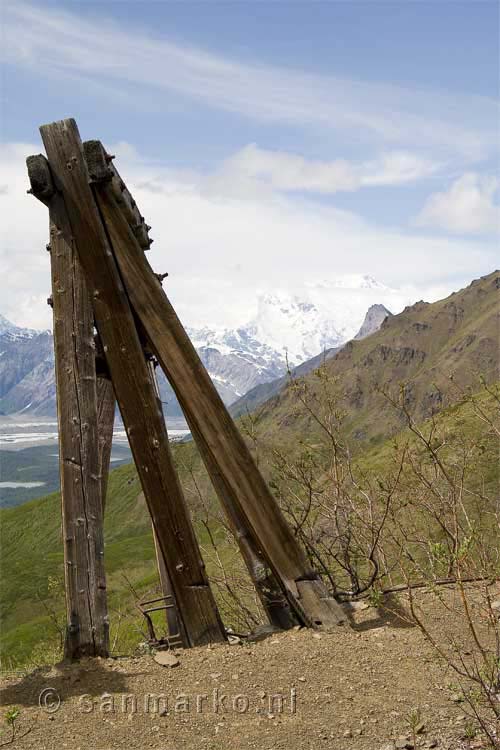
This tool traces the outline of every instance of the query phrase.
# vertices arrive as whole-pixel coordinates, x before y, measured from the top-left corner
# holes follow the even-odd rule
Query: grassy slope
[[[2,617],[1,640],[3,653],[23,658],[29,654],[33,645],[51,630],[49,618],[40,600],[48,597],[49,576],[62,580],[64,572],[60,527],[60,498],[58,492],[43,498],[26,503],[18,507],[1,511],[1,566],[2,584],[0,599]],[[156,578],[153,564],[154,552],[147,510],[138,498],[140,490],[134,467],[127,464],[112,472],[110,477],[108,511],[106,515],[106,563],[112,604],[116,606],[127,587],[121,576],[121,571],[127,571],[133,584],[143,588],[153,583]],[[61,610],[60,586],[56,592],[56,609]],[[20,632],[16,630],[21,622],[24,626]]]
[[[1,569],[3,585],[0,594],[2,625],[0,642],[3,656],[23,664],[37,642],[49,640],[56,642],[56,632],[40,600],[51,596],[48,590],[49,577],[63,578],[63,567],[60,525],[59,494],[55,493],[18,507],[1,511]],[[140,594],[157,584],[154,550],[148,515],[133,464],[113,470],[110,477],[105,523],[107,577],[112,623],[116,618],[116,611],[121,608],[134,609],[128,580]],[[459,403],[443,411],[438,417],[439,430],[446,431],[450,445],[458,444],[462,436],[477,438],[485,432],[484,425],[474,414],[469,403]],[[192,466],[199,483],[203,485],[206,480],[193,444],[175,446],[176,458],[188,499],[190,484],[187,468]],[[360,460],[365,469],[381,474],[390,464],[393,453],[393,440],[388,440],[365,453]],[[498,449],[497,443],[490,438],[490,444],[477,471],[490,487],[499,488],[499,463],[494,458]],[[122,647],[132,647],[140,640],[137,632],[131,632],[121,643]],[[55,609],[61,614],[63,609],[62,590],[60,586],[55,593]],[[480,405],[487,408],[489,396],[484,391],[478,395]],[[404,430],[399,439],[410,439]],[[197,524],[201,542],[206,541]]]

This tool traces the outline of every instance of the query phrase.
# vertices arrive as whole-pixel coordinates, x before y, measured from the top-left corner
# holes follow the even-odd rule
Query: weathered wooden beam
[[[258,542],[253,536],[252,530],[249,526],[244,515],[239,510],[239,504],[231,486],[227,483],[202,436],[199,432],[195,423],[190,420],[188,407],[186,416],[190,429],[217,495],[226,515],[233,535],[238,545],[239,549],[269,622],[281,629],[288,629],[296,625],[297,621],[283,592],[276,577],[263,556]]]
[[[118,205],[137,239],[138,243],[143,250],[148,250],[153,241],[149,236],[149,228],[140,212],[134,199],[125,185],[112,161],[113,157],[105,152],[100,141],[93,140],[83,142],[84,153],[90,177],[93,182],[108,182]]]
[[[329,596],[317,572],[312,569],[259,471],[247,446],[231,418],[144,254],[139,251],[136,239],[122,214],[117,210],[114,195],[105,181],[95,184],[95,195],[112,244],[123,282],[134,310],[163,369],[172,386],[190,424],[201,438],[231,494],[231,502],[237,502],[237,510],[259,544],[263,556],[280,582],[293,610],[302,622],[316,628],[330,628],[339,624],[347,624],[346,616],[333,597]]]
[[[231,493],[231,488],[227,486],[203,440],[193,423],[190,427],[220,501],[226,512],[227,516],[252,580],[256,588],[265,611],[273,624],[284,629],[292,627],[298,622],[293,616],[288,603],[275,577],[260,553],[258,543],[252,537],[251,531],[242,515],[238,513],[237,504]],[[146,250],[150,245],[148,233],[150,227],[145,223],[136,203],[112,162],[112,157],[105,150],[100,141],[93,140],[83,142],[83,149],[87,166],[91,179],[94,183],[104,182],[108,184],[121,211],[135,235],[139,245]],[[164,591],[170,590],[170,583],[166,579],[162,584]],[[156,275],[160,282],[169,275],[165,273]],[[176,613],[169,612],[173,625]],[[156,383],[153,367],[152,375]],[[160,576],[162,567],[159,561]]]
[[[40,130],[50,164],[51,172],[57,192],[50,200],[50,208],[60,231],[74,237],[91,296],[96,324],[103,346],[117,399],[141,482],[190,645],[225,640],[225,634],[209,584],[178,477],[173,466],[165,425],[158,407],[129,302],[92,194],[81,141],[75,121],[71,119],[42,126]],[[124,217],[118,209],[119,216],[134,237]]]
[[[109,649],[109,631],[104,564],[103,524],[97,436],[97,401],[93,330],[93,313],[84,277],[73,242],[62,234],[51,220],[50,231],[53,325],[59,435],[59,458],[67,615],[67,627],[65,643],[65,658],[76,659],[85,656],[107,656]],[[27,164],[33,194],[46,202],[53,196],[53,187],[47,161],[43,155],[28,157]]]
[[[54,193],[54,187],[48,162],[44,155],[36,155],[28,156],[26,160],[27,169],[31,187],[27,192],[32,194],[42,202],[47,203]],[[50,251],[50,243],[46,248]]]

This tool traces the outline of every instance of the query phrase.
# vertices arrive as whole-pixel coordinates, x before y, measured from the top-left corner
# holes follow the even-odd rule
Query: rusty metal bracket
[[[139,602],[137,606],[146,620],[149,637],[148,641],[149,645],[157,649],[183,648],[183,642],[181,632],[171,633],[164,637],[158,638],[156,634],[150,613],[161,611],[166,611],[169,609],[176,609],[174,599],[172,595],[167,595],[152,599]]]

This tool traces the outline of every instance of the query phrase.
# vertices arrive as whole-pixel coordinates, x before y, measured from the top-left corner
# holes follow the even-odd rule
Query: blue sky
[[[213,2],[5,3],[2,12],[1,199],[9,219],[3,229],[2,271],[11,280],[0,311],[23,325],[49,321],[44,302],[48,285],[47,258],[41,254],[46,232],[45,210],[24,195],[24,156],[40,150],[39,124],[74,115],[84,138],[98,137],[117,153],[120,168],[154,231],[153,264],[171,272],[171,295],[189,324],[244,322],[261,290],[280,288],[300,294],[304,287],[344,274],[369,274],[398,293],[401,304],[423,297],[433,299],[494,268],[497,253],[498,157],[497,117],[498,77],[498,3],[485,1],[384,2]]]

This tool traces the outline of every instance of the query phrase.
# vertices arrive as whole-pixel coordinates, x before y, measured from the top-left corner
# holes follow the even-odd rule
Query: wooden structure
[[[185,647],[225,639],[225,632],[208,581],[180,483],[173,465],[163,414],[150,361],[152,352],[172,385],[271,623],[287,628],[296,622],[315,628],[330,628],[346,621],[340,606],[327,593],[318,574],[311,568],[201,362],[144,253],[150,245],[149,229],[130,193],[99,140],[82,143],[74,119],[47,124],[40,129],[47,156],[30,156],[27,161],[32,193],[49,207],[58,414],[60,433],[60,460],[68,622],[67,655],[104,654],[108,649],[108,624],[103,554],[103,514],[116,396],[153,525],[164,595],[176,604],[168,623]]]

